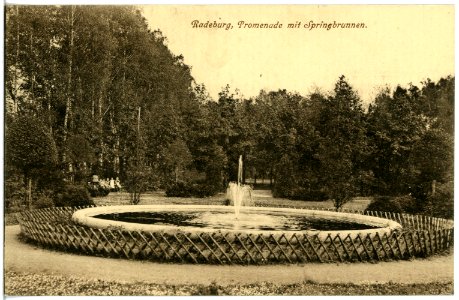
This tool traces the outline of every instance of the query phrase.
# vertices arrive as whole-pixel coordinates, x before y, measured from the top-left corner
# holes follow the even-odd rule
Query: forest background
[[[236,180],[238,158],[242,154],[244,163],[244,181],[249,178],[256,185],[265,178],[276,197],[304,200],[333,200],[337,210],[354,196],[378,196],[380,207],[395,211],[418,212],[451,218],[453,214],[454,75],[434,81],[426,80],[420,85],[397,86],[394,90],[381,88],[369,106],[364,106],[359,96],[345,76],[337,77],[333,91],[316,90],[307,95],[285,90],[261,90],[258,96],[247,98],[230,86],[223,88],[216,99],[211,98],[204,84],[196,83],[183,56],[172,53],[167,45],[166,38],[159,30],[150,30],[142,13],[134,7],[122,6],[6,6],[5,35],[5,209],[11,211],[21,206],[38,207],[75,204],[73,199],[85,192],[93,174],[103,178],[119,178],[128,192],[140,195],[144,191],[164,189],[168,195],[205,197],[225,190],[229,182]]]

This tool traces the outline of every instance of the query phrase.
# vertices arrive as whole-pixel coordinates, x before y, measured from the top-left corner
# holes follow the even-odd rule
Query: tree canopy
[[[415,195],[421,207],[431,199],[432,182],[439,184],[442,194],[452,179],[454,116],[454,77],[448,76],[435,82],[429,79],[419,86],[411,85],[381,90],[367,109],[349,81],[343,76],[338,78],[332,91],[326,93],[318,91],[305,95],[281,89],[276,91],[260,91],[258,96],[247,99],[229,85],[223,88],[217,99],[212,99],[203,84],[196,83],[191,74],[191,66],[184,64],[184,57],[171,52],[161,31],[151,31],[140,10],[132,6],[8,6],[6,10],[5,52],[6,142],[6,163],[14,166],[25,174],[32,169],[45,167],[51,163],[70,180],[85,182],[91,174],[107,177],[119,177],[122,181],[131,182],[134,191],[168,187],[172,184],[200,184],[213,193],[220,191],[237,178],[237,162],[240,155],[244,156],[244,179],[269,179],[275,196],[306,200],[333,199],[337,210],[352,197],[360,195]]]

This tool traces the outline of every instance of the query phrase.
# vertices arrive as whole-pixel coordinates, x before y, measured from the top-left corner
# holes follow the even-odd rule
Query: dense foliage
[[[45,166],[53,183],[36,181],[32,183],[38,192],[47,191],[67,180],[76,184],[86,184],[92,174],[105,178],[119,178],[132,197],[132,203],[138,203],[143,192],[160,188],[165,189],[169,195],[209,195],[226,189],[228,182],[237,180],[238,156],[244,155],[244,182],[249,177],[256,183],[268,178],[275,196],[305,200],[319,200],[332,199],[337,210],[352,197],[380,195],[394,197],[410,195],[415,199],[415,209],[439,214],[447,210],[434,208],[452,202],[452,183],[454,116],[454,77],[441,78],[437,83],[427,79],[420,87],[412,85],[382,90],[368,107],[364,107],[359,96],[344,76],[339,77],[332,92],[326,93],[318,91],[306,96],[284,90],[260,92],[258,96],[246,99],[226,85],[214,101],[208,94],[204,84],[197,84],[191,76],[191,67],[185,64],[182,56],[171,53],[167,46],[167,40],[159,30],[152,31],[139,10],[128,6],[6,6],[5,78],[7,147],[6,152],[6,202],[23,194],[11,192],[16,182],[30,176],[31,169]],[[17,129],[23,118],[35,118],[32,125]],[[49,139],[38,148],[31,145],[41,138],[45,138]],[[34,154],[49,146],[49,157]],[[58,167],[49,165],[47,161],[58,161]],[[8,134],[18,130],[21,135]]]
[[[373,211],[394,212],[398,213],[409,212],[417,212],[415,201],[409,194],[404,196],[395,197],[387,196],[378,196],[373,199],[366,209],[366,211]]]
[[[56,195],[55,206],[85,206],[94,205],[94,203],[90,196],[88,191],[85,186],[81,186],[68,184]]]

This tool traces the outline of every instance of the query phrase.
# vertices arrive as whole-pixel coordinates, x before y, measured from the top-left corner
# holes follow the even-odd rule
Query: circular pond
[[[237,219],[233,207],[194,205],[153,205],[149,206],[111,206],[80,209],[75,207],[53,208],[22,212],[18,217],[22,233],[26,240],[43,246],[61,250],[101,256],[168,262],[222,264],[249,264],[363,261],[399,260],[427,256],[448,251],[453,245],[453,221],[423,216],[383,212],[355,212],[351,213],[282,208],[242,207]]]
[[[352,235],[377,232],[383,234],[402,227],[397,222],[386,219],[363,215],[311,210],[303,210],[284,208],[242,207],[240,213],[237,218],[234,213],[234,208],[221,206],[185,205],[146,205],[144,206],[116,206],[87,208],[75,212],[72,217],[75,222],[92,227],[102,229],[112,227],[118,227],[126,230],[151,232],[160,231],[180,231],[201,232],[224,231],[233,232],[282,234],[303,233],[326,236],[330,233],[340,233]]]

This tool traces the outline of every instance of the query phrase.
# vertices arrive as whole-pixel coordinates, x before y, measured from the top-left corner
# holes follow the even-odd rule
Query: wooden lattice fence
[[[315,235],[292,233],[277,234],[254,234],[217,231],[211,233],[203,232],[153,232],[125,231],[120,228],[97,229],[74,224],[70,217],[77,208],[48,208],[21,213],[19,217],[21,232],[26,238],[43,246],[93,255],[168,262],[223,264],[258,264],[281,263],[330,262],[359,261],[378,261],[407,259],[417,257],[425,257],[449,250],[453,245],[453,221],[416,215],[380,212],[346,211],[391,219],[400,223],[405,229],[386,234],[370,233],[353,237],[349,235],[329,234],[325,239]]]

